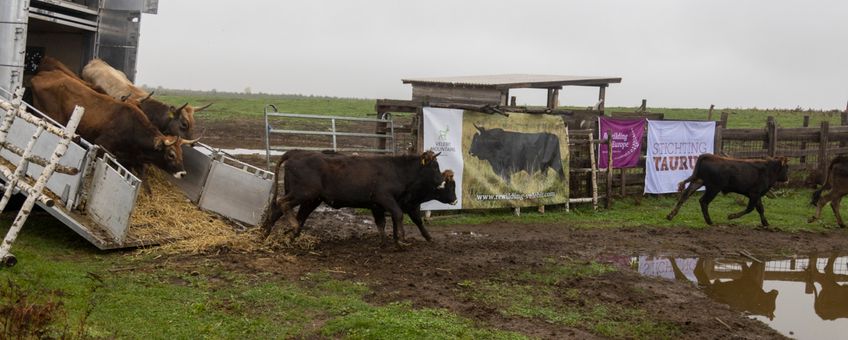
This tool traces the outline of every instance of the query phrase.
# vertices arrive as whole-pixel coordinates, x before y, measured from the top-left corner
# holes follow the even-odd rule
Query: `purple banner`
[[[642,141],[645,129],[646,119],[640,118],[623,119],[621,118],[612,118],[601,116],[599,120],[600,139],[606,141],[608,134],[612,133],[613,168],[627,168],[636,167],[640,158]],[[607,146],[604,144],[600,144],[598,153],[599,157],[598,168],[607,168],[609,159]]]

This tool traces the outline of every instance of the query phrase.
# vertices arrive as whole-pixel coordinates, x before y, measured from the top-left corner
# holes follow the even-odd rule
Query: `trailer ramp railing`
[[[57,169],[59,161],[67,150],[76,129],[84,113],[84,108],[76,106],[68,123],[64,129],[60,129],[51,124],[27,113],[22,102],[23,89],[21,88],[13,95],[11,103],[0,99],[0,107],[6,112],[0,125],[0,149],[6,145],[6,138],[17,116],[18,117],[36,125],[37,128],[24,149],[20,153],[20,159],[14,171],[5,165],[0,163],[0,170],[6,179],[4,194],[0,200],[0,213],[4,210],[12,195],[16,191],[24,192],[27,198],[18,213],[0,247],[0,261],[7,266],[13,266],[17,261],[14,255],[10,253],[11,245],[16,239],[23,225],[26,221],[37,200],[48,206],[53,206],[53,200],[43,193],[49,179]],[[38,139],[45,130],[59,137],[59,141],[39,176],[35,180],[34,184],[30,185],[26,180],[28,164],[35,159],[32,153]]]
[[[268,169],[271,169],[271,151],[286,151],[295,149],[321,151],[328,150],[346,152],[385,153],[395,153],[396,148],[395,143],[394,126],[390,113],[384,113],[381,117],[371,118],[285,113],[278,112],[275,105],[266,105],[264,110],[265,128],[266,158],[268,165]],[[285,145],[271,145],[271,139],[272,135],[328,136],[331,144],[323,147],[296,145],[292,143]],[[318,126],[327,129],[319,130],[276,128],[271,122],[282,125],[293,122],[295,120],[313,120],[319,122]],[[342,122],[374,123],[376,127],[375,132],[371,133],[350,131],[339,131],[344,128],[338,124]],[[340,145],[339,137],[353,137],[377,140],[377,147],[358,147],[351,145]]]

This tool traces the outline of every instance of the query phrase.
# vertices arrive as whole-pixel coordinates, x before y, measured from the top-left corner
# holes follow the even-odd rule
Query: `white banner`
[[[678,183],[689,177],[692,173],[696,160],[701,154],[714,152],[715,121],[698,122],[694,121],[662,121],[648,120],[648,146],[646,164],[645,193],[651,193],[656,194],[677,192]]]
[[[457,188],[456,192],[458,203],[454,205],[447,204],[434,200],[421,204],[421,210],[453,210],[462,208],[462,188],[464,167],[462,145],[463,115],[463,110],[425,107],[423,113],[424,134],[423,139],[423,150],[431,150],[442,153],[438,158],[438,162],[442,171],[449,169],[453,170]]]

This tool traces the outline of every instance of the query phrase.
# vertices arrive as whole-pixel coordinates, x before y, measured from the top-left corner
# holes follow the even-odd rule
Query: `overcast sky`
[[[412,87],[402,84],[400,78],[518,73],[623,77],[622,83],[611,85],[607,92],[607,106],[637,106],[644,97],[652,107],[736,107],[844,109],[848,100],[848,1],[740,1],[736,0],[682,1],[505,1],[291,0],[281,1],[161,0],[157,14],[142,16],[137,84],[190,89],[263,92],[367,98],[410,99]],[[562,105],[593,105],[597,90],[567,87],[561,97]],[[538,95],[519,93],[518,103],[545,104],[540,90]]]

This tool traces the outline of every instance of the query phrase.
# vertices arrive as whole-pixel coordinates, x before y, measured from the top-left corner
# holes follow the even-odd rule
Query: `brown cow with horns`
[[[123,99],[127,98],[132,102],[137,103],[153,125],[157,127],[163,134],[178,136],[187,139],[194,138],[194,128],[195,124],[194,113],[208,108],[211,104],[196,108],[187,103],[177,108],[152,98],[152,93],[148,93],[133,85],[123,72],[115,69],[101,59],[93,59],[82,69],[82,79],[91,84],[96,88],[117,99]]]
[[[192,140],[184,140],[176,136],[166,136],[153,126],[137,106],[118,101],[105,94],[95,91],[92,87],[62,70],[55,69],[41,71],[31,78],[34,106],[61,124],[67,124],[75,105],[80,105],[86,109],[77,131],[84,138],[101,146],[116,156],[119,162],[140,173],[144,164],[151,163],[180,179],[186,172],[183,165],[181,144],[196,142]]]

